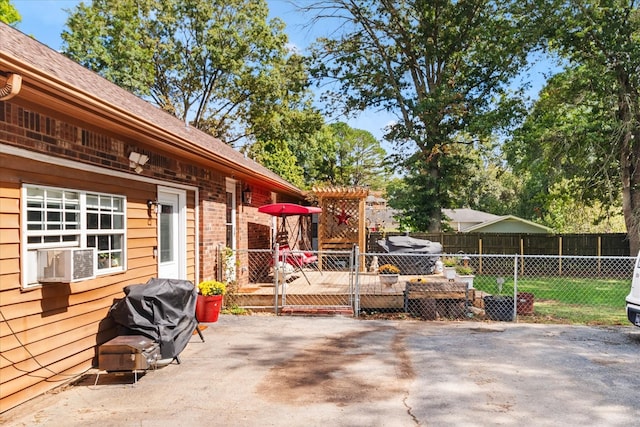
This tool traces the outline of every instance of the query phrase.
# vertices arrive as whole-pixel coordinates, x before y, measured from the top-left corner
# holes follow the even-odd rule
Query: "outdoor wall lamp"
[[[150,200],[147,200],[148,216],[151,217],[152,215],[152,211],[156,213],[157,215],[158,211],[158,203],[159,202],[148,199]]]
[[[242,195],[243,203],[246,204],[250,205],[252,201],[252,193],[251,189],[247,186],[242,192]]]
[[[148,162],[149,158],[147,155],[132,151],[129,156],[130,166],[138,175],[143,171],[143,166]]]

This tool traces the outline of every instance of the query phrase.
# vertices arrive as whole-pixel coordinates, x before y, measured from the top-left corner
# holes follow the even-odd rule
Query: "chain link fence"
[[[351,307],[353,315],[394,313],[417,319],[454,319],[589,324],[626,324],[625,297],[629,292],[635,259],[631,257],[579,257],[499,255],[387,253],[359,253],[355,251],[330,252],[253,250],[237,252],[238,284],[232,295],[227,296],[226,303],[254,310],[285,312],[292,307],[305,307],[309,310],[330,310],[339,307]],[[396,275],[383,275],[378,271],[387,264],[398,268]]]

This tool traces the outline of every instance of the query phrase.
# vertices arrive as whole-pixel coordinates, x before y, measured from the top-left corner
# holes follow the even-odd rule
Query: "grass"
[[[625,297],[629,294],[630,284],[627,280],[583,278],[552,277],[519,277],[518,282],[518,292],[528,292],[534,294],[534,316],[519,316],[519,321],[524,322],[581,324],[596,325],[623,325],[628,323],[625,310]],[[487,293],[492,294],[499,293],[495,276],[476,276],[474,280],[474,287]],[[505,278],[502,293],[508,295],[513,294],[513,278]]]

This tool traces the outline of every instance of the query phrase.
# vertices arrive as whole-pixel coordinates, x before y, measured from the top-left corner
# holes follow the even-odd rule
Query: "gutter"
[[[113,125],[117,124],[127,135],[133,130],[146,135],[149,140],[146,144],[152,146],[161,143],[163,149],[169,152],[179,152],[199,164],[208,163],[215,169],[225,170],[234,177],[255,183],[266,183],[273,188],[297,197],[303,197],[303,191],[283,179],[278,180],[266,174],[233,161],[186,138],[122,108],[107,102],[84,90],[79,89],[67,82],[44,72],[4,52],[0,52],[0,67],[4,70],[11,70],[10,76],[24,76],[20,99],[27,98],[29,93],[39,97],[51,98],[53,102],[61,103],[65,101],[72,108],[80,109]],[[167,122],[183,123],[175,117],[163,112],[167,117]],[[155,106],[137,97],[140,102],[148,103],[148,108],[160,110]],[[225,143],[207,134],[213,143]],[[243,155],[229,147],[239,156]],[[109,82],[120,90],[124,90],[114,84]],[[194,128],[188,128],[197,132],[201,132]],[[8,79],[4,87],[8,87]]]

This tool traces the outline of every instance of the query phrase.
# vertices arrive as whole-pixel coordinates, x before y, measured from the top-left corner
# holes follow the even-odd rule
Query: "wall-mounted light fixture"
[[[150,217],[152,216],[152,212],[158,213],[158,205],[159,205],[157,201],[151,200],[149,199],[148,201],[147,199],[148,216]]]
[[[134,169],[137,174],[140,174],[143,170],[142,166],[143,166],[148,162],[149,158],[147,155],[136,152],[131,152],[129,156],[130,164],[130,168]]]
[[[242,192],[242,199],[244,204],[246,204],[250,205],[252,201],[252,193],[251,189],[247,186]]]

